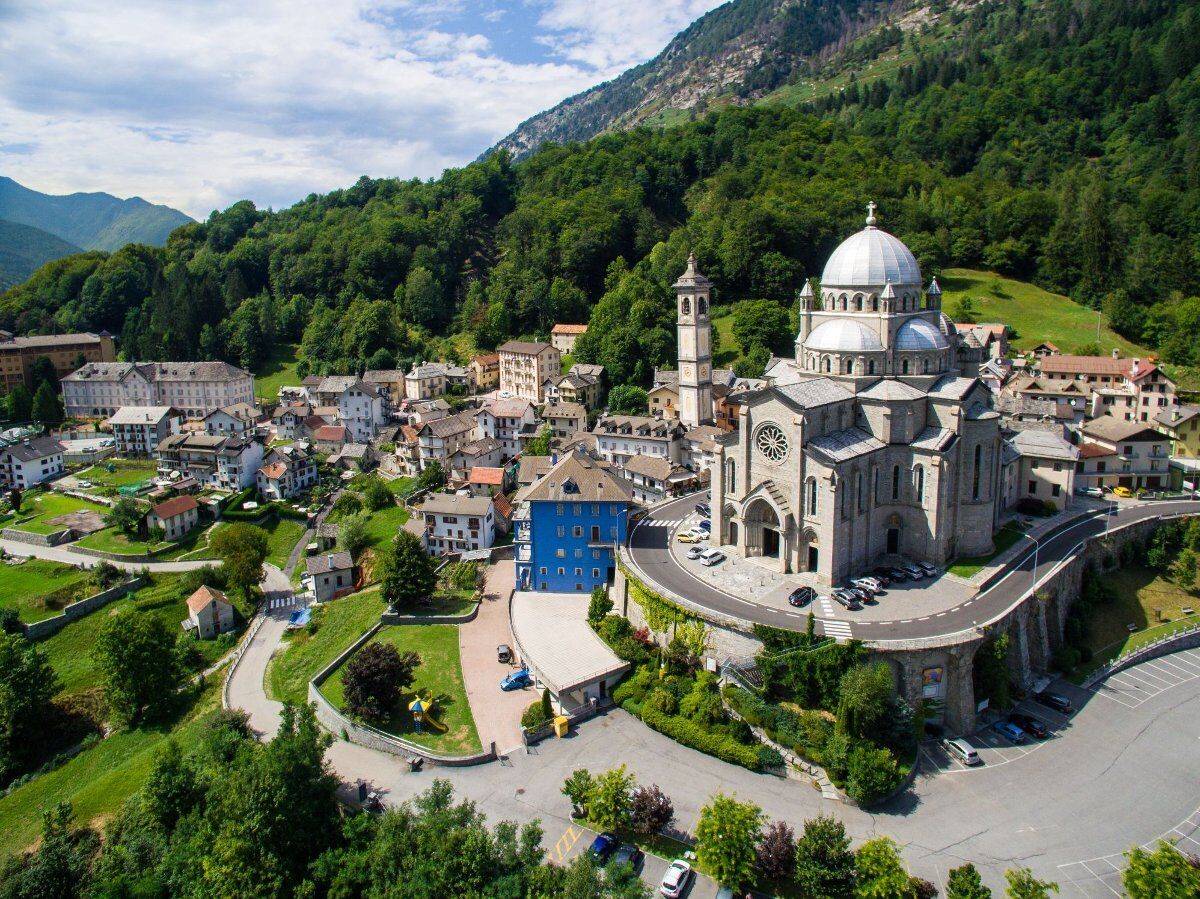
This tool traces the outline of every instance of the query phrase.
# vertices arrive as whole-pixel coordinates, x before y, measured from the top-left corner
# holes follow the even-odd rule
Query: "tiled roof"
[[[498,348],[498,353],[511,353],[529,355],[538,355],[546,350],[553,349],[551,344],[541,342],[519,341],[512,340],[505,343]]]
[[[316,556],[310,557],[306,560],[307,572],[314,574],[323,574],[333,571],[353,569],[353,561],[349,552],[343,551],[338,551],[330,553],[322,553]]]
[[[197,501],[191,495],[184,495],[175,497],[153,506],[152,511],[159,519],[168,519],[199,508]]]
[[[624,464],[623,468],[626,473],[640,475],[662,481],[666,480],[670,475],[675,467],[671,461],[662,457],[638,454],[630,457]]]
[[[909,401],[923,398],[926,394],[917,388],[897,379],[889,378],[884,378],[864,390],[859,392],[858,396],[862,398],[885,401]]]
[[[1112,442],[1127,441],[1162,441],[1168,438],[1145,423],[1133,421],[1123,421],[1113,416],[1105,415],[1091,420],[1083,425],[1081,432],[1086,436]]]
[[[498,418],[521,418],[528,412],[532,405],[528,399],[515,397],[502,399],[497,397],[486,401],[479,411],[485,411]]]
[[[488,497],[478,497],[456,494],[434,493],[426,495],[415,511],[422,513],[449,514],[457,514],[484,517],[492,506],[492,499]]]
[[[942,429],[934,427],[925,427],[909,445],[914,449],[935,452],[941,452],[950,446],[956,436],[954,432],[948,429]]]
[[[314,438],[319,441],[331,441],[344,440],[348,430],[343,426],[326,424],[318,427],[314,433]]]
[[[858,428],[852,427],[810,440],[807,446],[820,452],[836,463],[860,457],[885,448],[886,445],[868,433]]]
[[[182,417],[178,411],[169,406],[123,406],[112,416],[108,419],[109,423],[115,425],[120,424],[124,425],[141,424],[156,424],[173,412]]]
[[[593,430],[595,434],[616,435],[627,435],[632,437],[665,439],[678,436],[684,430],[678,422],[660,419],[648,416],[633,416],[611,415],[599,418]]]
[[[1069,443],[1058,434],[1041,430],[1023,430],[1014,435],[1011,442],[1021,455],[1042,458],[1049,458],[1073,462],[1080,457],[1080,450]]]
[[[525,497],[529,501],[551,501],[574,502],[599,501],[628,501],[631,495],[629,483],[601,466],[594,459],[579,453],[570,453],[559,462],[530,488]]]
[[[421,434],[429,434],[435,437],[442,438],[471,431],[476,427],[475,413],[467,411],[425,423],[420,430]]]
[[[12,444],[0,450],[0,454],[7,453],[22,462],[28,462],[65,452],[65,447],[53,438],[43,435],[24,441]]]
[[[521,455],[518,476],[518,482],[522,484],[531,484],[550,470],[553,466],[552,456]]]
[[[283,477],[287,471],[287,467],[282,461],[265,466],[260,469],[260,473],[266,478],[274,480]]]
[[[505,474],[504,469],[491,467],[473,466],[469,473],[468,482],[472,484],[499,486],[503,484]]]
[[[211,603],[215,602],[226,605],[231,605],[228,601],[225,593],[205,585],[197,589],[186,601],[189,610],[195,613],[199,613]]]
[[[505,519],[511,519],[513,513],[513,509],[512,505],[506,496],[502,493],[497,493],[493,498],[494,505],[496,514]]]
[[[574,335],[584,334],[588,329],[587,324],[556,324],[551,328],[551,333],[555,334]]]
[[[773,388],[773,392],[800,408],[814,408],[836,402],[852,399],[853,395],[842,386],[827,378],[815,378],[808,380]]]

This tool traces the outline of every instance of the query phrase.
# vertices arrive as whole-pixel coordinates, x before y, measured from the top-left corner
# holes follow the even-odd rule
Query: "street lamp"
[[[1040,541],[1035,537],[1030,534],[1024,535],[1035,543],[1032,576],[1032,584],[1031,589],[1036,588],[1038,580],[1037,575],[1038,563],[1040,547]]]

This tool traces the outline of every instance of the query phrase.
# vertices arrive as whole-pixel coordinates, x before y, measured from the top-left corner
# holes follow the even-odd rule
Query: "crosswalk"
[[[848,639],[852,637],[851,625],[847,622],[835,620],[823,619],[819,622],[825,635],[837,639]]]
[[[267,608],[270,610],[285,609],[292,609],[304,606],[306,603],[300,599],[297,595],[293,594],[285,597],[276,597],[272,598],[267,601]]]
[[[653,518],[655,519],[645,519],[638,525],[641,527],[651,527],[672,529],[681,524],[686,518],[668,520]]]

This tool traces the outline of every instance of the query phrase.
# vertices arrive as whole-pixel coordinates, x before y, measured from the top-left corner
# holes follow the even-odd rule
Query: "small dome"
[[[923,319],[913,319],[903,324],[896,333],[895,348],[901,351],[915,351],[940,350],[948,347],[948,343],[945,337],[935,325]]]
[[[864,324],[853,319],[846,318],[829,321],[820,325],[811,332],[804,344],[805,350],[833,352],[847,352],[882,351],[883,347],[878,335]]]
[[[892,235],[873,226],[869,226],[845,240],[831,255],[822,274],[821,283],[823,288],[882,288],[889,280],[896,285],[920,287],[922,280],[919,268],[914,256],[904,243]]]

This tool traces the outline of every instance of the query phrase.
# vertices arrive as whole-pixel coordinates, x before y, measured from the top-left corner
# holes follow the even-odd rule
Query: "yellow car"
[[[1131,489],[1124,486],[1119,486],[1113,489],[1113,495],[1119,498],[1129,498],[1134,495]]]
[[[693,533],[684,531],[677,534],[676,540],[679,542],[688,543],[701,543],[701,538]]]

